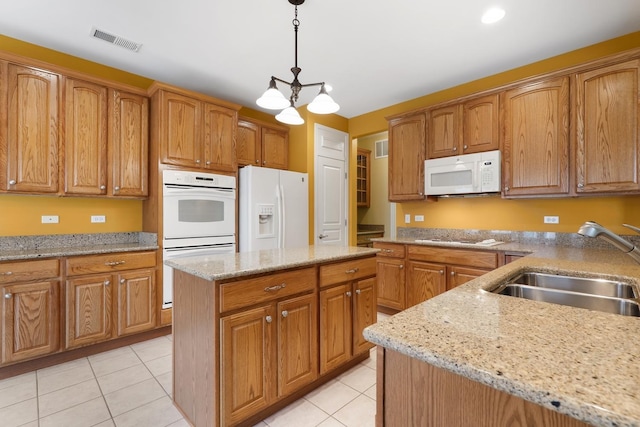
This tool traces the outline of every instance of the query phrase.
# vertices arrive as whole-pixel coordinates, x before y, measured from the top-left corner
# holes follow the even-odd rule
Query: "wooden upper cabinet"
[[[539,82],[509,90],[503,93],[501,102],[504,120],[503,141],[502,140],[504,196],[545,195],[557,195],[568,194],[569,187],[569,77],[561,77]]]
[[[236,136],[237,110],[226,106],[207,101],[209,98],[190,92],[180,93],[176,90],[158,89],[153,96],[156,111],[157,122],[160,151],[160,163],[206,170],[236,171]]]
[[[433,109],[429,111],[429,135],[427,142],[427,158],[436,158],[494,150],[499,149],[499,101],[497,93],[471,99],[461,103]]]
[[[605,192],[636,192],[640,190],[640,141],[639,130],[640,126],[639,101],[640,58],[629,61],[577,74],[576,83],[575,125],[576,133],[576,190],[577,194]]]
[[[110,129],[109,148],[110,174],[108,193],[117,196],[144,197],[148,195],[148,127],[149,105],[147,97],[112,89],[109,89],[109,116],[112,120]]]
[[[248,118],[239,118],[238,123],[238,132],[236,148],[238,166],[253,165],[281,169],[288,169],[288,155],[289,133],[288,128],[271,124]]]
[[[389,191],[388,196],[390,201],[394,202],[424,199],[424,168],[425,152],[426,118],[424,113],[418,113],[407,116],[398,117],[390,120],[389,125]]]
[[[428,158],[436,158],[462,154],[460,148],[462,144],[462,104],[455,105],[432,109],[429,113],[429,134],[427,144]]]
[[[371,151],[366,149],[358,148],[357,152],[356,173],[356,201],[357,207],[370,207],[371,168]]]
[[[471,99],[463,104],[463,117],[462,121],[463,125],[462,150],[464,154],[489,151],[499,149],[499,98],[498,94],[493,94]]]
[[[60,105],[60,75],[39,69],[3,61],[0,64],[0,188],[7,191],[45,193],[57,193],[59,186],[58,176],[59,152],[58,148]]]
[[[107,87],[80,80],[67,78],[65,84],[64,120],[66,129],[64,138],[65,154],[65,166],[64,170],[65,182],[64,192],[68,194],[95,195],[107,195],[107,136],[108,106]]]
[[[201,140],[201,105],[199,101],[183,95],[167,91],[159,91],[160,101],[159,105],[160,117],[158,125],[160,125],[161,163],[179,166],[195,167],[200,165],[202,161],[199,141]]]
[[[236,128],[237,114],[235,111],[213,105],[205,102],[203,106],[204,124],[203,134],[204,156],[204,167],[219,170],[235,172],[237,166],[236,159]]]

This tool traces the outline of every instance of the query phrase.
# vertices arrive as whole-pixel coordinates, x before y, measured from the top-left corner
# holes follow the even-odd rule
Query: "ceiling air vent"
[[[138,52],[142,45],[141,43],[137,43],[123,38],[119,36],[101,30],[94,27],[91,31],[91,36],[105,41],[110,43],[127,49],[136,52]]]

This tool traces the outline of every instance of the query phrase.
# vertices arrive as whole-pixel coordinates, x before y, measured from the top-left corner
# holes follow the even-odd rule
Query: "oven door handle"
[[[176,186],[169,184],[164,184],[164,195],[192,195],[201,196],[205,195],[216,194],[220,195],[224,197],[235,197],[236,189],[226,188],[196,187],[192,187]]]
[[[175,259],[176,258],[187,257],[201,255],[210,255],[230,253],[229,249],[234,247],[234,244],[226,244],[213,247],[193,248],[186,248],[182,247],[178,248],[164,248],[165,253],[171,258]]]

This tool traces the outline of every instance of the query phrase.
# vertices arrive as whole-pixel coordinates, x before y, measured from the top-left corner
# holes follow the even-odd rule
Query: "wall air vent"
[[[388,140],[378,140],[380,141],[375,141],[375,158],[379,158],[388,157]]]
[[[112,34],[94,27],[91,31],[91,36],[124,48],[136,52],[138,52],[142,45],[141,43],[137,43],[123,38],[119,36]]]

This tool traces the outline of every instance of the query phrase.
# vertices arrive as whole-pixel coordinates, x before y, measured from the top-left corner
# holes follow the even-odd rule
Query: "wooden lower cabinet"
[[[394,351],[379,348],[377,358],[378,373],[376,427],[409,426],[434,427],[450,426],[463,427],[502,427],[525,426],[566,427],[587,427],[586,423],[464,377]]]
[[[410,307],[447,291],[447,283],[445,271],[446,265],[435,264],[417,261],[407,261],[407,267],[406,308]]]
[[[46,355],[55,352],[59,349],[59,335],[60,321],[59,308],[60,280],[50,280],[31,283],[9,284],[0,287],[2,295],[2,364],[11,363]]]
[[[339,367],[356,355],[367,351],[374,346],[364,339],[362,332],[366,327],[376,322],[376,278],[370,278],[346,283],[326,289],[320,291],[320,373],[323,374]]]
[[[405,260],[380,256],[377,259],[377,273],[378,287],[377,291],[378,299],[377,301],[378,305],[388,308],[402,311],[405,307]]]
[[[117,297],[117,314],[118,324],[117,335],[120,336],[132,334],[145,331],[152,329],[156,326],[156,315],[157,309],[155,271],[152,269],[143,269],[124,272],[117,276],[117,284],[118,288]]]
[[[82,277],[75,279],[67,280],[66,289],[66,326],[66,348],[73,348],[106,340],[112,338],[112,276],[107,274]]]
[[[247,310],[221,319],[222,362],[221,367],[221,392],[222,425],[233,425],[265,408],[280,398],[315,380],[318,375],[317,350],[317,294],[310,294],[297,297]]]

